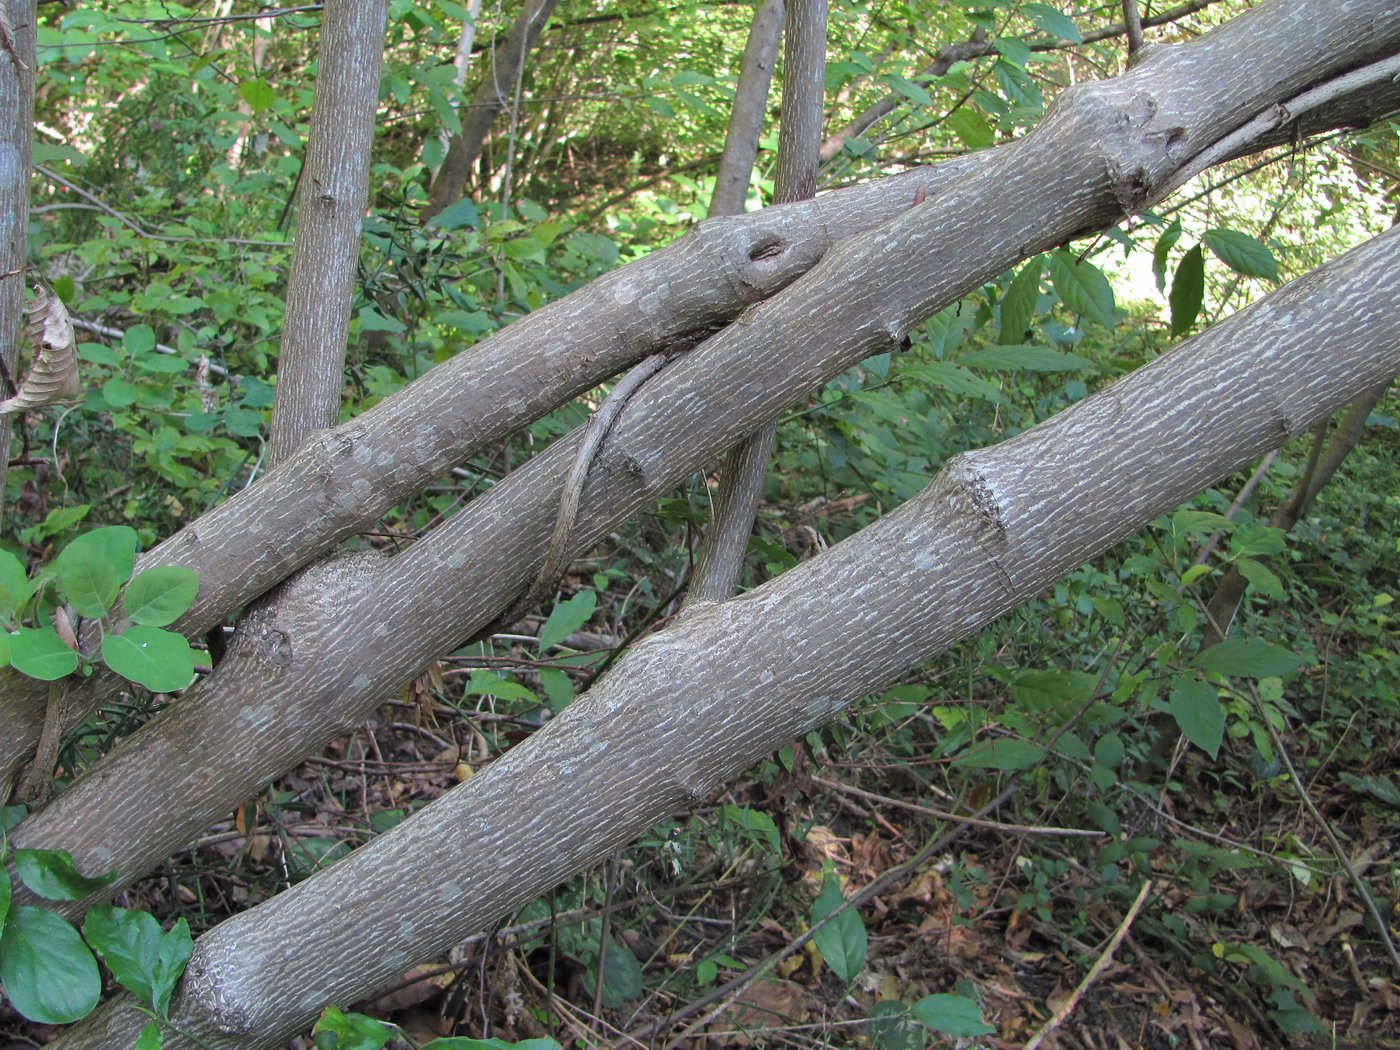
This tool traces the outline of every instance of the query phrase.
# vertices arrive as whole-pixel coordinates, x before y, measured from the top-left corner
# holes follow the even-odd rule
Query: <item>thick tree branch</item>
[[[696,609],[636,647],[559,718],[466,783],[345,860],[200,938],[172,1017],[214,1048],[274,1046],[305,1026],[325,1002],[351,1002],[610,853],[665,816],[682,811],[765,753],[844,714],[850,704],[980,628],[1188,497],[1298,433],[1400,370],[1400,316],[1373,290],[1400,282],[1400,232],[1392,231],[1281,290],[1039,426],[995,447],[956,456],[919,496],[846,542],[737,599]],[[133,1037],[145,1018],[123,999],[55,1044],[63,1050],[108,1047]],[[1248,390],[1229,413],[1219,411],[1219,390]]]

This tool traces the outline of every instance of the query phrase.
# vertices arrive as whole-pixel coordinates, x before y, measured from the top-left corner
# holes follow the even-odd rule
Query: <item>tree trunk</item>
[[[571,555],[588,549],[612,529],[829,377],[872,354],[889,349],[923,319],[1024,258],[1140,209],[1181,178],[1221,136],[1285,99],[1301,111],[1307,103],[1295,93],[1400,45],[1400,9],[1378,0],[1343,5],[1314,1],[1257,8],[1207,37],[1158,53],[1126,76],[1072,90],[1034,133],[1014,144],[985,152],[964,178],[935,181],[926,201],[882,227],[844,242],[783,294],[758,305],[655,377],[636,395],[611,435],[584,495]],[[562,484],[578,440],[573,436],[533,459],[417,544],[392,559],[365,555],[326,564],[286,585],[275,620],[239,642],[216,670],[11,834],[15,847],[69,848],[84,871],[119,869],[117,888],[139,877],[214,820],[329,739],[355,724],[424,665],[492,622],[531,581],[544,556]],[[651,289],[619,282],[606,286],[629,314]],[[171,799],[175,815],[151,812],[152,797]],[[358,459],[354,440],[346,440],[345,461]],[[912,199],[916,184],[899,182]]]
[[[787,8],[784,35],[783,107],[774,195],[777,204],[810,199],[815,196],[823,112],[827,35],[827,0],[805,0]],[[698,556],[686,601],[724,601],[733,595],[741,574],[777,430],[775,419],[739,443],[726,457],[715,496],[715,513]]]
[[[490,128],[507,103],[514,85],[524,66],[525,57],[535,44],[558,0],[526,0],[524,9],[492,53],[487,70],[464,119],[462,134],[453,137],[446,156],[429,190],[429,201],[421,213],[424,220],[432,217],[461,197],[472,168],[479,158]]]
[[[288,458],[312,433],[337,426],[344,383],[344,360],[359,252],[360,226],[368,198],[368,184],[388,0],[329,0],[324,12],[309,142],[301,182],[299,216],[288,283],[268,458],[273,467]]]
[[[1315,424],[1342,404],[1400,371],[1400,317],[1376,290],[1400,283],[1400,232],[1391,231],[1274,294],[1046,422],[995,447],[955,456],[920,495],[854,537],[740,598],[690,611],[667,630],[638,644],[597,685],[542,730],[465,783],[340,863],[200,937],[171,1019],[209,1047],[270,1047],[303,1029],[326,1003],[350,1003],[602,858],[666,816],[683,810],[765,754],[839,716],[852,703],[974,632],[1194,493]],[[123,999],[58,1041],[61,1050],[125,1045],[147,1019]],[[1249,391],[1222,412],[1220,390]],[[167,1037],[171,1050],[195,1044]]]
[[[710,217],[744,214],[745,207],[767,107],[768,94],[784,21],[784,0],[763,0],[756,11],[742,59],[736,93],[708,212]]]
[[[33,122],[36,15],[36,0],[20,0],[0,7],[0,19],[9,14],[0,26],[0,362],[11,381],[18,382],[19,340],[23,318],[25,271],[28,261],[28,214]],[[10,416],[0,417],[0,520],[4,512],[6,479],[12,430]],[[5,399],[15,394],[9,383],[0,382]]]

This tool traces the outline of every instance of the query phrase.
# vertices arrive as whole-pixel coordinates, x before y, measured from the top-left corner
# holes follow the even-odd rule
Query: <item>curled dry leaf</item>
[[[34,360],[16,395],[0,403],[0,416],[21,412],[51,404],[80,392],[75,335],[67,311],[59,297],[42,282],[35,297],[26,308],[28,319],[27,333],[35,348]]]

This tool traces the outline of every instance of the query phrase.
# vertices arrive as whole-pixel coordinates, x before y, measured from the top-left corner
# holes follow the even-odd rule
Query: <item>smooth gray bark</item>
[[[529,316],[431,372],[359,418],[308,441],[289,461],[142,557],[140,567],[178,563],[199,573],[202,588],[193,607],[174,627],[192,637],[203,632],[460,462],[569,399],[657,350],[682,344],[792,283],[840,239],[883,222],[913,205],[920,187],[928,198],[991,162],[998,151],[986,151],[820,197],[738,218],[706,221],[675,245],[642,259]],[[1363,127],[1400,107],[1400,83],[1387,78],[1310,110],[1271,111],[1278,123],[1239,143],[1226,159],[1337,127]],[[2,669],[0,678],[0,783],[32,754],[44,712],[46,692],[42,684]],[[101,671],[68,691],[70,726],[123,684]],[[1370,61],[1396,47],[1384,21],[1373,38],[1353,10],[1340,25],[1360,33],[1362,45],[1350,50],[1358,64]],[[1209,104],[1233,75],[1228,61],[1205,62],[1202,98]],[[1321,61],[1316,78],[1324,82],[1342,64],[1336,54]],[[1244,35],[1245,47],[1268,49],[1271,43]]]
[[[0,358],[8,375],[18,383],[19,345],[24,306],[25,270],[28,260],[29,193],[32,143],[36,25],[36,0],[15,0],[0,6],[0,13],[8,16],[0,31],[0,154]],[[5,487],[12,429],[10,416],[0,417],[0,517],[4,513]],[[14,396],[16,390],[4,389],[2,397]]]
[[[288,283],[268,459],[273,466],[283,461],[311,434],[338,425],[344,385],[344,359],[360,244],[360,226],[368,198],[368,184],[388,0],[327,0],[324,10],[310,134],[301,182],[299,214]]]
[[[589,477],[572,542],[574,556],[825,380],[859,360],[896,345],[915,324],[1025,258],[1145,207],[1234,129],[1341,70],[1400,48],[1400,8],[1380,0],[1304,1],[1259,7],[1206,37],[1155,53],[1130,74],[1069,91],[1034,134],[981,155],[973,176],[938,184],[925,201],[884,226],[843,242],[782,295],[750,307],[739,320],[664,369],[633,398]],[[390,560],[367,556],[326,564],[292,582],[257,636],[244,633],[219,668],[12,833],[14,846],[69,849],[84,871],[119,869],[115,891],[188,842],[202,828],[336,734],[356,724],[422,666],[492,622],[532,580],[545,554],[561,490],[578,438],[560,440],[414,546]],[[622,279],[608,286],[623,309],[660,291]],[[152,813],[152,797],[168,799],[172,813]]]
[[[766,111],[769,90],[784,21],[784,0],[764,0],[756,10],[741,63],[736,92],[708,213],[712,217],[743,214]]]
[[[276,1046],[307,1025],[324,1004],[354,1002],[419,961],[433,956],[605,856],[664,817],[685,809],[771,750],[838,717],[854,702],[970,634],[1198,491],[1310,427],[1348,401],[1400,372],[1400,316],[1377,290],[1400,284],[1400,232],[1391,231],[1273,294],[1039,426],[996,446],[955,456],[920,495],[854,537],[740,598],[691,610],[667,630],[638,644],[605,678],[533,737],[384,836],[289,891],[224,923],[199,940],[172,1015],[178,1025],[217,1048]],[[63,1050],[118,1046],[131,1039],[146,1019],[122,999],[54,1044]],[[171,1050],[193,1044],[167,1037]]]
[[[823,115],[827,35],[827,0],[797,0],[787,8],[784,33],[783,105],[774,195],[777,204],[809,199],[815,196]],[[777,431],[777,421],[770,421],[739,443],[725,458],[714,500],[715,511],[698,556],[686,599],[687,603],[724,600],[732,596],[740,578]]]

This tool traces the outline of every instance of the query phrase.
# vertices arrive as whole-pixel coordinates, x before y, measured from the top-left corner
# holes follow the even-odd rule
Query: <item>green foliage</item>
[[[814,925],[840,912],[813,932],[813,939],[827,964],[843,983],[850,986],[865,964],[868,947],[868,933],[856,908],[847,907],[833,867],[829,861],[824,873],[822,890],[812,908],[811,920]]]
[[[179,618],[195,600],[199,585],[196,573],[179,566],[156,566],[133,575],[138,533],[128,526],[109,526],[77,536],[64,547],[52,566],[42,567],[30,580],[19,560],[7,551],[0,551],[0,600],[5,610],[1,619],[13,627],[0,651],[0,667],[8,663],[23,674],[51,682],[90,667],[94,656],[78,648],[78,633],[63,606],[94,624],[99,632],[101,660],[114,672],[155,692],[170,692],[188,685],[194,674],[193,652],[183,635],[161,629]],[[125,584],[122,609],[133,624],[115,632],[114,605]],[[44,620],[67,626],[68,639]],[[38,626],[21,626],[26,616],[39,622]]]

